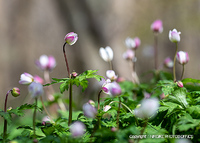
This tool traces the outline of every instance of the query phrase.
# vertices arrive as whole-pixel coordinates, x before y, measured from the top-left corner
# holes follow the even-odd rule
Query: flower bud
[[[123,58],[127,60],[132,60],[135,56],[135,52],[133,50],[129,49],[124,53],[123,54]]]
[[[95,107],[95,102],[93,100],[89,100],[88,103],[94,107]]]
[[[187,63],[188,63],[189,59],[189,57],[188,53],[183,51],[179,51],[176,56],[177,59],[180,64],[183,65]]]
[[[110,89],[109,89],[112,96],[117,96],[121,94],[121,89],[120,85],[116,82],[115,81],[110,84]]]
[[[109,62],[113,60],[113,50],[108,46],[104,49],[102,46],[99,50],[99,53],[101,57],[104,61]]]
[[[42,95],[44,91],[43,92],[43,87],[41,83],[32,82],[28,87],[28,90],[31,95],[32,98],[36,98]]]
[[[139,38],[137,37],[134,38],[135,44],[135,49],[136,49],[140,46],[141,42]]]
[[[29,84],[33,82],[34,80],[33,76],[31,74],[23,72],[25,73],[21,74],[19,83],[22,84]]]
[[[20,95],[20,89],[16,87],[14,87],[11,91],[12,96],[17,97]]]
[[[34,81],[42,84],[44,83],[44,80],[40,77],[37,75],[34,76]]]
[[[45,116],[44,118],[43,116],[42,123],[44,125],[46,125],[46,123],[50,123],[51,120],[50,120],[49,116]]]
[[[39,59],[39,61],[38,59],[35,63],[37,67],[41,70],[49,70],[50,71],[55,68],[56,64],[56,61],[54,57],[53,56],[41,55]]]
[[[73,137],[78,137],[82,136],[85,132],[86,128],[84,124],[82,122],[78,121],[74,122],[71,126],[70,124],[70,131]]]
[[[112,79],[112,81],[117,79],[117,75],[114,74],[116,73],[112,70],[108,70],[106,71],[106,75],[111,81]]]
[[[164,61],[164,66],[167,68],[172,68],[174,63],[173,62],[170,57],[167,57]]]
[[[151,25],[151,30],[156,33],[162,33],[163,31],[163,25],[161,20],[158,20],[154,21]]]
[[[104,112],[106,112],[112,107],[110,105],[106,105],[103,109]]]
[[[157,98],[150,98],[148,99],[143,99],[141,103],[141,106],[138,108],[134,110],[135,116],[140,117],[138,118],[143,118],[147,119],[153,116],[155,116],[155,113],[156,115],[158,108],[159,110],[159,102]]]
[[[176,82],[178,86],[182,88],[183,87],[183,83],[181,81],[177,81],[179,82]]]
[[[126,47],[132,49],[130,48],[135,48],[136,46],[135,40],[129,37],[127,37],[125,41],[125,43]]]
[[[97,112],[96,108],[91,105],[92,104],[86,103],[83,105],[83,111],[85,116],[91,118],[95,118],[95,117],[97,113]]]
[[[76,77],[78,74],[76,72],[72,72],[72,77]]]
[[[71,45],[75,44],[78,39],[78,35],[76,34],[77,33],[71,32],[67,34],[64,39],[66,42],[67,43],[70,45]]]
[[[170,29],[169,34],[169,40],[174,43],[180,42],[180,36],[181,32],[179,32],[175,29],[174,28],[172,32]]]
[[[111,94],[109,90],[109,87],[111,83],[111,80],[109,79],[107,79],[102,86],[102,91],[105,93],[110,95]]]

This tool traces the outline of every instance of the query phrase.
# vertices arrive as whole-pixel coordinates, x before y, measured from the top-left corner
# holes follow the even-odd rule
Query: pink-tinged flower
[[[46,116],[42,118],[42,124],[45,125],[47,124],[45,123],[50,123],[51,121],[49,117],[50,116]]]
[[[99,50],[99,53],[101,57],[104,61],[109,62],[113,60],[113,50],[108,46],[105,48],[101,47]]]
[[[86,128],[84,124],[83,123],[79,121],[75,121],[74,124],[73,122],[71,126],[70,124],[70,131],[73,137],[78,137],[82,136],[85,132]]]
[[[179,32],[175,29],[174,28],[172,32],[170,29],[169,34],[169,40],[174,43],[180,42],[180,36],[181,32]]]
[[[169,57],[167,57],[164,61],[164,66],[167,68],[172,68],[174,63],[173,62],[171,58]]]
[[[112,127],[111,130],[113,132],[117,131],[117,128],[116,127]]]
[[[38,59],[35,63],[38,68],[42,70],[49,70],[50,71],[55,68],[56,64],[56,61],[54,57],[53,56],[41,55],[39,59],[39,61]]]
[[[132,49],[136,49],[140,46],[141,42],[139,38],[137,37],[133,38],[127,37],[125,41],[125,44],[127,48]]]
[[[140,46],[141,42],[141,40],[137,37],[134,38],[135,44],[135,49],[136,49]]]
[[[78,35],[76,34],[77,33],[71,32],[67,34],[64,39],[66,42],[67,43],[70,45],[71,45],[75,44],[78,39]]]
[[[107,94],[112,96],[116,96],[120,95],[122,91],[121,92],[121,88],[119,84],[115,81],[113,82],[107,82],[102,88],[103,92]]]
[[[163,31],[163,25],[161,20],[158,20],[154,21],[151,25],[151,30],[156,33],[162,33]]]
[[[95,117],[97,113],[97,112],[96,108],[91,105],[92,104],[86,103],[83,105],[83,111],[85,116],[91,118],[95,118]]]
[[[111,95],[109,88],[111,83],[111,80],[109,79],[107,79],[102,86],[102,91],[107,94]]]
[[[106,105],[103,109],[104,112],[106,112],[112,107],[110,105]]]
[[[176,54],[178,55],[176,56],[179,63],[183,65],[187,63],[188,63],[189,59],[189,57],[188,53],[183,51],[180,51]]]
[[[79,74],[75,72],[72,72],[72,76],[75,77]]]
[[[130,48],[135,48],[136,46],[135,40],[129,37],[127,37],[125,41],[125,43],[126,47],[132,49]]]
[[[129,49],[124,53],[123,54],[123,58],[127,60],[133,60],[135,57],[135,52],[133,50]]]
[[[40,96],[42,96],[43,92],[44,93],[42,84],[40,83],[33,82],[28,86],[28,90],[32,98],[36,98]]]
[[[179,82],[176,82],[178,86],[182,88],[183,87],[183,83],[181,81],[177,81]]]
[[[141,106],[140,107],[135,109],[134,111],[135,115],[136,116],[143,119],[147,119],[151,117],[156,115],[157,111],[159,108],[159,102],[157,98],[150,98],[148,99],[143,99],[141,103]]]
[[[117,79],[118,76],[117,76],[113,70],[108,70],[106,71],[106,75],[111,81],[112,79],[112,81]]]
[[[22,84],[29,84],[33,82],[34,80],[33,76],[31,74],[24,72],[25,73],[21,74],[19,83]]]
[[[117,82],[119,83],[125,81],[125,78],[121,77],[118,77],[116,81]]]
[[[20,95],[20,89],[16,87],[14,87],[11,91],[12,96],[17,97]]]
[[[40,76],[36,75],[34,77],[34,81],[42,84],[44,83],[44,81]]]

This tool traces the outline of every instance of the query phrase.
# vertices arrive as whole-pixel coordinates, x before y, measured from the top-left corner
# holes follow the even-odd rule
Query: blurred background
[[[131,79],[131,71],[127,62],[122,58],[122,54],[127,50],[124,42],[127,37],[139,37],[141,40],[141,45],[137,50],[137,57],[136,70],[139,77],[145,72],[154,68],[154,59],[153,54],[154,36],[149,26],[157,19],[162,19],[164,29],[163,33],[158,36],[158,52],[159,64],[162,65],[165,58],[169,56],[173,58],[175,51],[175,45],[169,41],[168,35],[169,31],[175,28],[181,32],[181,40],[179,44],[179,50],[187,51],[190,57],[190,61],[185,67],[186,69],[184,77],[199,79],[200,65],[199,60],[200,46],[200,0],[170,0],[166,1],[162,0],[154,0],[150,1],[144,0],[101,0],[97,1],[91,0],[46,0],[0,0],[0,97],[0,108],[3,109],[6,92],[14,87],[19,87],[21,90],[21,96],[17,98],[9,96],[8,107],[11,106],[14,108],[24,103],[24,98],[29,101],[30,97],[25,98],[28,95],[27,86],[19,84],[20,75],[24,72],[43,77],[43,72],[38,70],[34,63],[43,54],[54,56],[57,62],[56,68],[52,71],[50,76],[56,78],[62,78],[68,76],[62,51],[62,47],[64,43],[64,36],[68,33],[73,31],[77,33],[79,37],[78,42],[70,47],[66,47],[67,55],[71,73],[74,69],[78,74],[88,69],[97,70],[99,75],[105,76],[105,72],[109,69],[108,63],[104,62],[99,55],[99,48],[109,46],[114,50],[114,58],[113,63],[114,69],[119,76],[127,79]],[[74,95],[75,103],[80,106],[90,98],[96,101],[97,97],[97,93],[101,88],[95,80],[91,80],[88,90],[82,93],[75,90]],[[177,77],[180,78],[181,70],[181,66],[177,64]],[[55,85],[55,90],[59,93],[59,85]],[[68,93],[64,92],[66,98]]]

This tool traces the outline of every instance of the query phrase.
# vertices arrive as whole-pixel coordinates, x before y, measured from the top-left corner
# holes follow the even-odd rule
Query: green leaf
[[[165,95],[169,95],[170,94],[174,91],[175,87],[177,87],[177,84],[175,83],[171,80],[160,80],[157,85],[157,87],[161,87],[161,89]]]
[[[182,105],[182,107],[186,108],[188,105],[187,101],[186,100],[186,90],[184,88],[180,88],[176,90],[173,92],[173,95],[177,98],[178,102]]]
[[[60,87],[60,92],[63,93],[66,89],[67,91],[69,87],[68,83],[65,82],[61,84]]]
[[[12,119],[11,115],[7,112],[5,112],[1,110],[0,112],[0,116],[4,118],[6,121],[7,119],[8,124],[11,123],[11,119]]]

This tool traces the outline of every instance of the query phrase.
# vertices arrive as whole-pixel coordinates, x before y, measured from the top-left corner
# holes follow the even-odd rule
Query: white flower
[[[24,72],[25,73],[21,74],[19,83],[22,84],[29,84],[33,82],[34,80],[33,76],[31,74]]]
[[[112,107],[110,105],[106,105],[103,109],[104,112],[106,112]]]
[[[135,109],[134,113],[136,114],[134,115],[140,118],[144,118],[147,119],[152,116],[156,116],[154,115],[156,114],[159,107],[159,102],[157,98],[151,98],[147,99],[143,99],[141,103],[141,106],[139,108]]]
[[[86,103],[83,105],[83,111],[85,116],[91,118],[95,118],[95,117],[97,113],[97,112],[96,108],[91,105],[92,104]]]
[[[107,70],[106,72],[106,76],[111,80],[116,80],[117,79],[117,75],[114,74],[116,73],[112,70]]]
[[[127,48],[135,48],[136,46],[135,40],[129,37],[127,37],[125,41],[125,46],[126,44]]]
[[[179,32],[175,29],[174,28],[172,32],[170,29],[169,34],[169,39],[170,41],[175,43],[180,42],[180,36],[181,32]]]
[[[104,61],[109,62],[113,60],[113,50],[108,46],[104,49],[102,46],[99,50],[99,53],[101,57]]]
[[[86,127],[85,126],[82,122],[78,121],[74,122],[71,126],[70,124],[70,131],[73,137],[78,137],[82,136],[85,132]]]
[[[183,51],[179,51],[177,54],[177,57],[176,55],[178,62],[179,60],[179,63],[183,65],[184,64],[188,63],[189,59],[189,57],[188,53]]]

